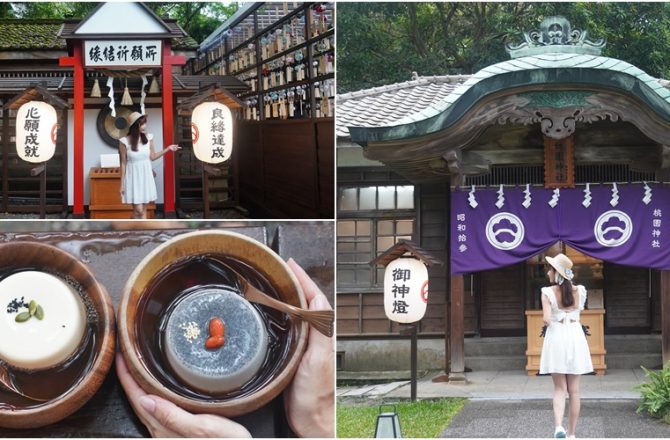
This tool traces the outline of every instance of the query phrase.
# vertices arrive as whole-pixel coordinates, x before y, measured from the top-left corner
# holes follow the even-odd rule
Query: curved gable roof
[[[545,86],[555,86],[561,84],[578,89],[603,89],[616,90],[624,94],[632,95],[643,102],[664,120],[670,122],[670,92],[657,80],[631,64],[617,59],[594,55],[571,53],[546,53],[513,59],[495,64],[482,69],[442,99],[433,102],[414,112],[385,125],[372,128],[354,125],[349,125],[349,131],[353,141],[364,145],[371,141],[396,140],[427,135],[447,129],[467,113],[474,104],[488,96],[506,89],[515,89],[529,86],[539,89]]]

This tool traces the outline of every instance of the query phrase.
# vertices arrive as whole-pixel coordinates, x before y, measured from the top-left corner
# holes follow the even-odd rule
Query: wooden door
[[[478,273],[479,283],[478,293],[480,317],[480,335],[484,337],[495,336],[525,336],[525,293],[524,289],[525,263],[521,263],[494,270]]]
[[[604,263],[604,303],[606,312],[605,317],[605,330],[607,334],[626,333],[649,333],[651,326],[651,299],[649,295],[650,290],[650,273],[648,269],[617,265],[609,263]]]

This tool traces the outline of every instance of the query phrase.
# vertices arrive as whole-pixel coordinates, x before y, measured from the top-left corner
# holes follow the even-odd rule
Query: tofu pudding
[[[28,370],[44,370],[66,362],[79,349],[87,327],[87,314],[85,305],[75,289],[63,280],[48,273],[30,270],[14,273],[0,280],[0,355],[0,359],[17,369]]]
[[[194,389],[215,394],[223,393],[240,388],[246,383],[256,376],[267,354],[268,336],[263,318],[250,303],[233,291],[215,286],[204,286],[195,292],[181,298],[170,312],[166,322],[163,345],[166,360],[178,378]]]

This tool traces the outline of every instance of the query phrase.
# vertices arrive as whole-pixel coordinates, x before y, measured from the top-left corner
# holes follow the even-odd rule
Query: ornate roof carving
[[[587,30],[572,29],[570,22],[565,17],[559,16],[551,16],[543,20],[540,25],[540,29],[527,32],[523,34],[525,42],[515,46],[509,43],[506,44],[506,48],[512,59],[516,58],[544,53],[568,53],[579,54],[600,55],[602,48],[606,45],[605,40],[601,38],[594,42],[587,39]]]

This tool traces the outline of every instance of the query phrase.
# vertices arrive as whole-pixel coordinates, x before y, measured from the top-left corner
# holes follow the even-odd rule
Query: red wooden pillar
[[[173,56],[171,49],[171,40],[167,39],[163,41],[162,72],[162,105],[163,127],[163,141],[164,145],[171,145],[174,141],[174,126],[172,76],[172,66],[185,64],[185,56]],[[168,154],[163,156],[164,162],[164,208],[166,218],[175,218],[175,179],[174,154]]]
[[[661,271],[661,281],[660,285],[661,301],[661,319],[662,349],[663,365],[667,364],[670,360],[670,270]]]
[[[83,43],[77,40],[74,44],[72,57],[61,57],[59,60],[59,66],[73,66],[74,94],[73,151],[73,188],[74,186],[73,215],[74,218],[84,218],[84,164],[83,157],[84,149],[83,145],[84,139],[84,73],[82,47]]]

